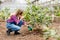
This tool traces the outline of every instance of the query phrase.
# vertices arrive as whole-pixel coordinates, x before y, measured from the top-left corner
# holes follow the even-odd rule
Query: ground
[[[13,35],[13,34],[12,32],[10,36],[9,37],[6,33],[6,29],[7,31],[6,26],[6,22],[0,22],[0,40],[44,40],[44,38],[39,34],[35,32],[29,32],[27,28],[28,27],[22,27],[20,31],[18,31],[22,34],[18,35]],[[59,29],[60,25],[59,27],[60,23],[53,23],[52,27],[51,25],[50,27],[57,30],[59,34],[60,32],[60,30],[59,32],[60,28]],[[48,39],[50,40],[54,40],[56,39],[50,38]]]

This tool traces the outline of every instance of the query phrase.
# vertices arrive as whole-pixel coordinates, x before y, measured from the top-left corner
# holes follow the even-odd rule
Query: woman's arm
[[[23,20],[24,18],[24,16],[22,16],[21,15],[20,20]]]
[[[18,20],[18,18],[14,15],[11,16],[11,17],[14,21],[14,23],[15,21],[17,25],[18,24],[20,20]]]

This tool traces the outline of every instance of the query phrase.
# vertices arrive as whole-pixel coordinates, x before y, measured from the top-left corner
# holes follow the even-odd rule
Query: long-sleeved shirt
[[[6,21],[10,23],[15,22],[15,24],[19,23],[21,21],[15,16],[17,15],[13,15],[10,17],[11,18]],[[24,22],[23,23],[24,25]]]

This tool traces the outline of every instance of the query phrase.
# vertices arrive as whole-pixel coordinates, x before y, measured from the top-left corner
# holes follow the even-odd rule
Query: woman
[[[9,33],[14,31],[14,35],[20,34],[18,31],[22,28],[20,27],[26,23],[22,20],[23,18],[22,13],[24,12],[20,10],[16,10],[18,11],[13,15],[11,15],[9,19],[8,18],[6,26],[8,30],[7,31],[7,35],[9,35],[11,34]]]

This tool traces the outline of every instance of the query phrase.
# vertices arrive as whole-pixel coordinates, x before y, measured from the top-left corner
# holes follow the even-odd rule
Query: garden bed
[[[20,29],[21,34],[19,35],[14,36],[12,33],[10,36],[7,36],[6,33],[6,29],[7,31],[5,24],[6,26],[6,22],[1,22],[0,27],[0,40],[44,40],[44,39],[39,32],[36,32],[36,30],[32,32],[29,32],[27,28],[28,27],[22,27],[21,31]],[[54,22],[52,26],[50,27],[57,30],[58,32],[59,34],[60,32],[59,31],[60,29],[59,28],[60,24],[55,22]],[[50,38],[47,40],[55,40],[55,38]]]

